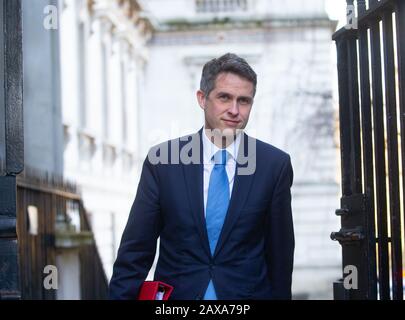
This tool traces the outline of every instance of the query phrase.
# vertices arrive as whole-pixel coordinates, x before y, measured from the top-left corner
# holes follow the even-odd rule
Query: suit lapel
[[[190,205],[192,209],[192,213],[195,220],[198,231],[204,248],[210,257],[210,251],[208,238],[204,214],[203,193],[203,151],[201,138],[202,128],[199,132],[192,136],[193,141],[197,141],[197,144],[193,146],[199,148],[200,156],[200,163],[183,164],[182,167],[183,167],[185,180],[188,192],[188,197]],[[187,142],[181,142],[180,150]]]
[[[255,161],[256,153],[256,149],[252,150],[248,150],[248,143],[255,143],[254,139],[250,138],[243,132],[242,143],[239,149],[236,169],[233,187],[229,206],[222,230],[214,253],[214,257],[218,254],[224,244],[240,214],[248,195],[253,180],[254,174],[244,175],[238,173],[238,169],[242,168],[247,166],[250,161]],[[241,164],[243,155],[249,162],[247,163]]]

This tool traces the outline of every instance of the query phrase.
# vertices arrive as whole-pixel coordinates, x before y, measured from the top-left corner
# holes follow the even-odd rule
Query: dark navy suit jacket
[[[236,173],[228,211],[214,255],[211,256],[204,217],[203,194],[203,161],[201,136],[202,130],[195,134],[170,141],[168,147],[178,144],[181,151],[193,137],[198,142],[201,149],[198,163],[184,164],[180,163],[162,164],[152,164],[148,157],[144,162],[138,189],[121,242],[109,287],[110,299],[137,299],[139,290],[151,267],[155,256],[158,236],[160,239],[160,251],[154,279],[168,283],[175,287],[170,299],[202,299],[211,277],[217,294],[218,299],[291,299],[291,285],[293,265],[294,239],[290,190],[293,180],[293,172],[289,155],[273,146],[243,134],[239,155],[248,156],[249,161],[256,161],[256,169],[253,174],[243,175]],[[158,154],[165,148],[162,143],[149,151]],[[255,150],[249,150],[248,143],[255,143]],[[250,164],[237,163],[237,170]],[[187,151],[190,155],[195,151]]]

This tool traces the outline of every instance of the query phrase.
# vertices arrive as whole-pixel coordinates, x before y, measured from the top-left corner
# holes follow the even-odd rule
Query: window
[[[248,7],[247,0],[196,0],[196,11],[199,13],[207,13],[228,12],[236,12],[247,11]]]

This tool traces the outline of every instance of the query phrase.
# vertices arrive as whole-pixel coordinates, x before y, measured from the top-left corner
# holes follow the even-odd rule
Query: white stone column
[[[78,41],[77,26],[76,22],[77,18],[77,1],[65,1],[60,16],[60,42],[61,70],[62,92],[62,108],[63,122],[71,125],[75,125],[79,115],[78,86],[77,87],[78,69]]]
[[[101,47],[100,20],[96,19],[94,20],[90,17],[89,22],[89,37],[87,43],[87,62],[86,66],[87,72],[87,88],[86,92],[88,105],[87,108],[87,118],[88,128],[94,135],[99,136],[102,132],[102,122],[101,118],[102,114],[101,110],[102,104],[102,72]]]
[[[123,77],[126,77],[124,82],[125,88],[124,92],[125,96],[125,105],[123,106],[126,116],[122,119],[125,124],[126,134],[125,132],[126,138],[123,145],[124,152],[123,167],[123,177],[127,180],[133,177],[134,166],[135,158],[134,160],[136,133],[136,126],[137,118],[136,120],[137,105],[136,96],[137,92],[136,83],[136,67],[133,54],[132,53],[133,48],[131,47],[129,43],[126,43],[124,52],[123,53]]]
[[[138,146],[136,159],[139,166],[141,166],[144,159],[150,147],[146,143],[147,137],[143,136],[141,139],[140,135],[148,132],[148,123],[146,122],[148,110],[147,111],[148,104],[145,93],[146,89],[145,78],[145,68],[146,62],[143,58],[138,56],[138,58],[136,62],[137,66],[137,83],[138,93],[137,98],[139,107],[138,116]]]
[[[80,125],[80,92],[79,79],[80,75],[79,70],[79,36],[78,31],[79,1],[65,1],[60,14],[60,49],[61,71],[62,120],[64,125],[65,145],[64,155],[65,173],[68,176],[77,170],[79,161],[79,149],[78,132]]]
[[[138,106],[137,95],[139,94],[137,86],[137,68],[135,58],[132,54],[129,58],[128,65],[127,88],[127,106],[128,114],[127,125],[128,131],[127,148],[133,152],[135,152],[136,148],[136,138],[137,133],[136,126],[138,125],[137,120],[138,122],[137,116],[139,105]]]
[[[94,137],[94,151],[92,159],[92,167],[95,172],[103,172],[103,143],[102,139],[103,135],[103,90],[104,80],[102,54],[102,28],[100,19],[92,19],[90,22],[90,36],[88,41],[87,60],[87,88],[88,114],[87,118],[88,122],[88,129]]]
[[[108,139],[109,137],[110,142],[116,145],[120,144],[122,137],[120,128],[121,120],[121,116],[122,94],[121,85],[120,68],[121,70],[120,61],[120,44],[118,39],[113,36],[112,42],[111,55],[109,61],[109,76],[110,82],[108,88],[110,94],[109,97],[109,113],[110,125],[111,129]]]

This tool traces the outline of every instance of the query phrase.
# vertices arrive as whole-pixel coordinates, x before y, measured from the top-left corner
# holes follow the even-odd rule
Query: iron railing
[[[340,141],[341,153],[342,187],[341,209],[335,212],[341,217],[341,230],[331,234],[332,240],[338,240],[342,246],[343,272],[347,266],[354,266],[357,271],[358,286],[348,286],[342,279],[334,285],[335,299],[403,299],[403,249],[402,245],[404,230],[401,224],[403,216],[405,148],[405,0],[379,0],[359,1],[347,0],[348,14],[353,18],[348,25],[337,31],[333,37],[337,46],[339,94]]]
[[[18,198],[17,217],[17,227],[19,247],[22,299],[51,300],[58,298],[56,290],[50,290],[44,287],[44,268],[48,265],[56,265],[56,255],[62,251],[75,249],[79,252],[80,270],[80,299],[89,300],[107,299],[108,283],[87,215],[80,196],[73,184],[69,184],[60,178],[45,175],[31,171],[27,174],[27,169],[17,180],[17,194]],[[37,213],[36,221],[37,229],[33,234],[28,211],[29,206],[35,206]],[[74,213],[78,219],[74,220]]]

